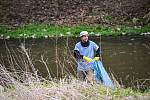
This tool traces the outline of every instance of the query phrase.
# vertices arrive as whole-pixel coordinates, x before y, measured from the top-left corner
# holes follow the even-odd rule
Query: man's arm
[[[95,53],[96,51],[96,55],[93,56],[98,57],[100,57],[100,52],[101,54],[100,47],[94,42],[91,43],[95,46],[93,46],[94,48]]]
[[[100,48],[98,48],[96,52],[96,57],[100,57]]]
[[[80,55],[80,52],[78,50],[74,50],[74,57],[78,59],[83,59],[83,55]]]
[[[80,54],[81,53],[77,50],[74,50],[74,54],[75,58],[79,59],[83,59],[87,61],[87,62],[91,62],[94,61],[90,58]]]
[[[94,58],[95,61],[100,60],[101,60],[100,54],[100,50],[99,47],[96,51],[96,56]]]

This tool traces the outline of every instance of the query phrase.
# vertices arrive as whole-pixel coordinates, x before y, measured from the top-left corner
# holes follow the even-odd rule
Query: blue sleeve
[[[74,57],[78,59],[82,59],[83,57],[83,55],[80,55],[79,48],[79,44],[78,42],[75,46],[74,51]]]
[[[93,46],[94,50],[96,53],[96,57],[100,57],[100,52],[101,54],[99,46],[94,42],[93,41]]]
[[[94,51],[97,51],[99,47],[94,41],[93,43]]]
[[[80,51],[79,50],[78,43],[77,45],[76,43],[74,50]]]

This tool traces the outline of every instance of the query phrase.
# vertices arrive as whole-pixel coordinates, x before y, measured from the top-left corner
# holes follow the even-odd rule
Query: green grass
[[[114,100],[118,99],[116,100],[120,99],[119,100],[124,98],[129,97],[131,96],[132,98],[137,97],[138,99],[138,96],[150,96],[150,92],[146,91],[148,92],[142,92],[139,90],[134,90],[130,88],[117,88],[113,89],[105,87],[100,85],[97,85],[90,88],[87,88],[85,91],[83,88],[82,93],[85,95],[89,95],[87,96],[91,95],[91,97],[95,95],[95,94],[100,95],[97,97],[103,97],[103,98],[107,96],[108,97],[110,97],[114,99]]]
[[[113,35],[111,36],[124,35],[140,35],[141,33],[145,33],[150,32],[150,24],[143,27],[137,28],[133,27],[121,26],[110,26],[112,27],[104,26],[97,26],[99,25],[93,26],[84,25],[72,26],[60,26],[56,25],[40,24],[27,24],[29,25],[25,25],[17,27],[13,28],[15,27],[2,26],[1,24],[0,29],[0,38],[33,38],[49,37],[60,36],[79,36],[79,33],[84,30],[88,31],[91,35],[101,35],[99,34],[106,36]]]

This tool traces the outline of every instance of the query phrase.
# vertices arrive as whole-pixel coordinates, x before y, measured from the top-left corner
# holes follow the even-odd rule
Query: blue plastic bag
[[[100,61],[96,61],[94,62],[93,63],[93,69],[95,73],[95,77],[97,82],[101,82],[106,86],[108,86],[114,88],[114,85],[108,74],[103,66],[102,62]]]

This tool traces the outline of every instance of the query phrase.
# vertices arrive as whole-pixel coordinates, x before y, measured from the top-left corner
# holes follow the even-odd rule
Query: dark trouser
[[[95,80],[94,75],[94,71],[93,70],[83,71],[78,70],[77,73],[77,75],[78,79],[82,81],[87,80],[87,82],[93,83]]]

